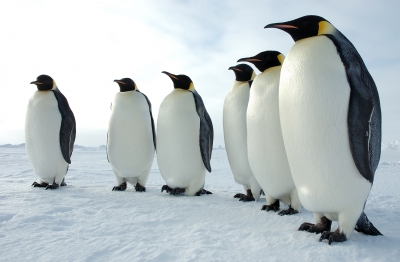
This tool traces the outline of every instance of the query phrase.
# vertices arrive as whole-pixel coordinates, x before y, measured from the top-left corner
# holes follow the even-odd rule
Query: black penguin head
[[[194,89],[193,83],[191,79],[188,76],[184,75],[175,75],[165,71],[163,71],[161,72],[169,76],[173,82],[174,86],[174,89],[181,89],[193,91]]]
[[[307,15],[287,22],[268,24],[263,28],[277,28],[282,30],[286,32],[291,35],[291,36],[295,42],[302,39],[310,37],[317,36],[323,34],[333,34],[336,29],[325,19],[323,17],[312,15]]]
[[[54,81],[50,76],[46,75],[41,75],[37,77],[36,81],[31,82],[30,84],[34,84],[38,87],[36,88],[41,91],[50,90],[53,88],[54,82]]]
[[[228,70],[233,70],[235,74],[236,78],[236,81],[241,81],[246,82],[252,80],[254,77],[254,71],[249,65],[245,64],[239,64],[235,66],[233,66],[228,68]]]
[[[249,62],[255,65],[260,72],[264,72],[267,69],[276,66],[281,66],[283,62],[284,58],[284,57],[280,52],[276,51],[265,51],[260,53],[255,56],[246,58],[239,59],[237,62]]]
[[[122,92],[133,91],[137,89],[136,86],[135,82],[132,79],[128,78],[124,78],[120,80],[114,80],[114,82],[117,82],[120,88],[120,92]]]

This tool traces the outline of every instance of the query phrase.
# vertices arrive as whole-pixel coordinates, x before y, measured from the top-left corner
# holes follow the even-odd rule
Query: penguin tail
[[[355,230],[358,232],[365,233],[363,234],[374,236],[382,235],[376,227],[370,222],[368,218],[364,212],[363,211],[359,218],[355,227]]]

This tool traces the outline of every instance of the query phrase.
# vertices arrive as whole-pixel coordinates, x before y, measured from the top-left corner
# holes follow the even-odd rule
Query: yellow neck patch
[[[251,80],[254,80],[255,76],[256,78],[256,73],[253,71],[251,78]]]
[[[325,34],[334,34],[335,30],[336,30],[334,26],[328,22],[326,21],[323,21],[319,22],[319,24],[318,35]]]
[[[195,89],[193,83],[191,83],[189,89],[190,91],[194,91]]]
[[[281,54],[280,53],[277,57],[280,63],[283,64],[285,57],[285,56]]]

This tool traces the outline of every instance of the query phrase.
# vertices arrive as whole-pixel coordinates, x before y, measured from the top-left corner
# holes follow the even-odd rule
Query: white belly
[[[160,106],[157,123],[157,159],[160,172],[167,184],[172,188],[186,188],[190,187],[185,194],[192,195],[203,187],[205,178],[206,170],[200,152],[199,140],[200,120],[196,110],[193,95],[191,92],[179,89],[175,89],[170,94],[165,97]]]
[[[287,159],[282,136],[279,115],[279,105],[278,101],[279,89],[279,79],[281,66],[273,67],[256,76],[251,89],[247,115],[248,145],[249,158],[250,166],[257,180],[266,194],[276,199],[280,199],[284,196],[290,194],[295,188]]]
[[[148,104],[144,96],[136,91],[120,92],[116,94],[112,106],[112,111],[109,123],[107,148],[108,158],[114,170],[120,176],[126,178],[140,176],[145,173],[149,173],[154,157],[154,148],[151,121]]]
[[[248,83],[235,81],[230,92],[227,95],[224,102],[223,115],[224,140],[229,163],[235,180],[238,183],[242,185],[246,185],[250,187],[250,179],[254,177],[250,168],[248,159],[247,148],[247,139],[246,116],[250,90]]]
[[[42,182],[51,183],[55,182],[60,184],[67,171],[68,164],[64,159],[61,152],[59,136],[61,123],[61,115],[58,108],[58,103],[52,91],[36,91],[29,101],[25,121],[25,141],[28,157],[31,164],[36,175],[40,178]]]
[[[347,80],[344,67],[333,43],[327,38],[323,36],[300,40],[291,48],[282,67],[279,96],[279,103],[282,132],[292,174],[301,201],[305,208],[313,212],[328,213],[336,213],[351,206],[364,204],[371,186],[359,173],[353,161],[349,145],[347,119],[350,89]]]

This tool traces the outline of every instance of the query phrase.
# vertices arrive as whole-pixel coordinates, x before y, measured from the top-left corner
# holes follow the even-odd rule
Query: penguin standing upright
[[[156,145],[156,141],[153,117],[152,118],[151,104],[147,96],[140,92],[132,79],[128,78],[124,78],[120,80],[114,80],[120,86],[120,91],[116,94],[111,108],[112,112],[109,123],[107,146],[107,153],[108,159],[113,169],[118,185],[113,187],[113,191],[123,191],[127,189],[127,181],[134,186],[136,191],[145,192],[145,187],[153,161]]]
[[[293,178],[301,201],[305,208],[315,213],[316,224],[304,223],[298,229],[322,234],[320,240],[328,239],[329,243],[345,241],[355,229],[369,235],[381,235],[368,219],[363,210],[374,179],[374,174],[379,163],[381,146],[381,113],[378,90],[361,57],[351,42],[328,21],[318,16],[305,16],[288,22],[269,24],[264,28],[277,28],[289,33],[295,42],[287,55],[281,71],[279,98],[280,117],[284,141]],[[336,231],[330,232],[331,220],[338,220],[338,227]]]
[[[286,210],[282,210],[278,215],[290,215],[295,214],[301,211],[301,205],[295,185],[293,181],[283,141],[279,115],[279,83],[280,73],[284,57],[280,52],[274,51],[264,51],[255,56],[241,59],[237,62],[249,62],[255,65],[261,72],[254,80],[250,93],[249,103],[247,113],[247,139],[249,159],[250,166],[257,180],[260,184],[266,196],[267,205],[263,206],[262,210],[274,210],[275,212],[279,210],[279,200],[290,207]]]
[[[74,115],[70,108],[67,100],[58,88],[55,82],[50,76],[44,75],[39,75],[37,80],[30,83],[36,85],[38,90],[35,92],[29,101],[25,121],[25,144],[29,160],[33,168],[34,172],[40,179],[39,183],[35,181],[31,186],[38,187],[46,187],[46,189],[55,189],[60,186],[66,186],[64,179],[70,163],[76,134],[76,124]]]
[[[239,199],[244,202],[249,201],[259,200],[261,188],[253,174],[249,164],[247,149],[247,138],[246,115],[249,98],[250,88],[252,82],[255,76],[254,70],[249,65],[243,64],[238,64],[240,65],[230,67],[229,70],[233,70],[236,77],[231,89],[225,97],[223,111],[223,124],[225,145],[229,163],[236,183],[243,185],[246,194],[237,193],[234,197]]]
[[[187,75],[176,75],[163,71],[163,73],[169,76],[173,82],[174,86],[174,90],[164,98],[160,106],[157,123],[157,160],[160,172],[167,184],[162,187],[161,192],[164,190],[173,195],[183,194],[189,196],[212,193],[203,189],[205,181],[206,170],[211,171],[210,161],[211,157],[213,141],[213,125],[200,96],[194,88],[192,80]]]

